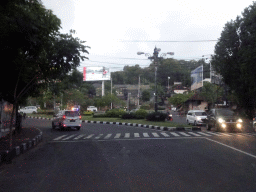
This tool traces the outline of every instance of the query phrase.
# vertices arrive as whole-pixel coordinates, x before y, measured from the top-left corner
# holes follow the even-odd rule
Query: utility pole
[[[139,105],[140,91],[140,76],[139,74],[139,78],[138,89],[138,104],[137,108],[139,109]]]
[[[112,108],[112,77],[111,79],[111,110]]]
[[[162,60],[164,58],[162,57],[158,57],[158,55],[161,50],[162,49],[157,48],[159,49],[156,48],[156,45],[153,53],[153,55],[154,56],[150,57],[147,58],[154,62],[155,68],[155,112],[157,112],[157,81],[156,83],[157,77],[157,68],[158,62]],[[168,55],[166,54],[174,55],[174,52],[166,52],[168,53],[163,53],[161,56],[163,55],[164,56]],[[146,56],[150,56],[150,54],[142,52],[137,52],[138,55],[145,54]]]

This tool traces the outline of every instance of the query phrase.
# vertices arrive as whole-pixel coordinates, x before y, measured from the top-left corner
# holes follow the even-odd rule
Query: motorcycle
[[[168,122],[169,121],[172,121],[173,120],[172,115],[173,114],[169,114],[167,117]]]

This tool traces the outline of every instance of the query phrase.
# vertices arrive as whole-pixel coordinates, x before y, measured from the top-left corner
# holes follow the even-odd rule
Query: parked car
[[[243,126],[243,122],[242,118],[236,115],[235,115],[234,111],[233,111],[229,109],[219,108],[217,109],[211,109],[207,117],[206,126],[208,130],[211,130],[211,128],[215,128],[217,132],[218,131],[227,131],[238,130],[242,130]]]
[[[20,113],[24,113],[28,114],[29,112],[29,114],[33,113],[33,114],[37,113],[37,107],[35,106],[29,106],[22,108],[19,110],[17,111]]]
[[[97,112],[97,107],[93,106],[88,106],[87,109],[89,111]]]
[[[207,117],[207,113],[203,110],[192,110],[188,111],[188,112],[186,116],[186,121],[188,124],[199,125],[203,125],[205,124],[205,120]]]
[[[81,117],[78,111],[66,110],[64,111],[60,111],[55,117],[52,121],[52,128],[55,129],[57,127],[61,129],[68,128],[77,128],[75,129],[80,130],[82,122]]]

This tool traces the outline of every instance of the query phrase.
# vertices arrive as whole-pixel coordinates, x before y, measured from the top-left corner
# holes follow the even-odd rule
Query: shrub
[[[145,104],[139,107],[141,108],[139,109],[150,110],[150,105],[149,104]]]
[[[85,116],[89,116],[94,115],[94,112],[90,111],[84,111],[83,114]]]
[[[122,119],[135,119],[136,117],[134,113],[126,113],[122,115]]]
[[[142,109],[139,109],[139,110],[135,112],[136,119],[145,119],[148,114],[146,110]]]
[[[154,112],[149,114],[146,116],[146,119],[149,121],[165,121],[165,120],[167,116],[167,114],[165,113],[158,112]]]
[[[123,111],[125,110],[119,109],[113,109],[106,112],[106,114],[107,117],[120,117],[127,112]]]

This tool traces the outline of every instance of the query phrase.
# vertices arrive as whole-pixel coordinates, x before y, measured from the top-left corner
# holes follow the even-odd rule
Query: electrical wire
[[[186,42],[184,43],[191,42],[195,43],[198,42],[215,42],[219,40],[199,40],[183,41],[179,41],[163,40],[159,41],[161,40],[120,40],[117,42],[156,42],[171,43],[182,43]]]

